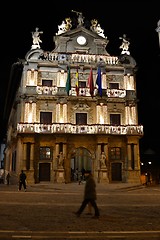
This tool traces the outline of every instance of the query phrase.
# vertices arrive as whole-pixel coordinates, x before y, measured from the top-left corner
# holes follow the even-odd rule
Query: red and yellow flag
[[[79,94],[79,75],[78,70],[77,68],[76,75],[76,91],[78,97]]]
[[[94,87],[93,76],[92,67],[90,70],[90,74],[88,80],[88,86],[90,89],[90,94],[93,99],[94,93]]]

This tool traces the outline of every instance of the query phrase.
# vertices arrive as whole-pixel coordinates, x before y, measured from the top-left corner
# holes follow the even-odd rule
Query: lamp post
[[[157,24],[156,32],[157,31],[158,32],[159,42],[159,47],[160,45],[160,19]]]

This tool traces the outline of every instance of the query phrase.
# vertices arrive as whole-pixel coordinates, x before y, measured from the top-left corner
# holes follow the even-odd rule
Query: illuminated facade
[[[54,37],[55,48],[50,53],[41,49],[41,43],[40,34],[44,34],[38,28],[32,33],[33,43],[31,50],[27,53],[23,62],[23,69],[20,83],[9,119],[7,138],[7,146],[5,152],[5,170],[11,172],[12,176],[17,177],[22,168],[27,174],[28,183],[38,183],[44,181],[49,181],[55,183],[68,183],[74,180],[72,174],[78,167],[79,173],[83,167],[92,171],[94,177],[98,183],[108,183],[119,182],[140,183],[140,165],[139,140],[143,135],[143,126],[138,124],[138,119],[136,89],[136,63],[130,54],[129,49],[129,43],[124,34],[122,38],[122,44],[120,47],[122,50],[119,56],[112,56],[106,51],[108,42],[109,42],[99,24],[95,19],[90,22],[90,27],[86,28],[84,18],[81,13],[77,12],[77,26],[73,28],[71,18],[66,18],[58,27],[58,31]]]

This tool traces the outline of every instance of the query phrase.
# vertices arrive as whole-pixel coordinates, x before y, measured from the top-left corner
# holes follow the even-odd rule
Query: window
[[[76,124],[79,125],[86,125],[87,123],[87,113],[76,113]]]
[[[52,112],[40,112],[40,123],[45,124],[52,124]]]
[[[84,81],[79,81],[79,87],[81,88],[85,88],[86,86],[86,82]]]
[[[46,86],[51,87],[52,85],[52,80],[42,80],[42,86]]]
[[[121,148],[117,147],[111,147],[110,149],[109,147],[109,152],[110,160],[120,160],[121,158]]]
[[[50,147],[40,147],[40,160],[50,160],[51,158],[51,151]]]
[[[110,114],[110,125],[117,125],[115,126],[120,125],[121,125],[120,118],[120,114]]]
[[[109,88],[112,89],[119,89],[119,84],[117,83],[109,83]]]

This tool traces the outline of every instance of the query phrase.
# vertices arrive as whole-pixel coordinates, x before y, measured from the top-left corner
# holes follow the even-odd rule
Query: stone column
[[[135,170],[139,170],[140,169],[139,160],[139,149],[137,144],[135,144],[134,147],[134,155],[135,159],[134,163],[135,165],[134,166]]]
[[[32,142],[31,146],[30,159],[30,170],[33,170],[34,168],[34,145]]]
[[[128,170],[131,170],[132,169],[131,164],[131,144],[127,144],[127,151],[128,165]]]

